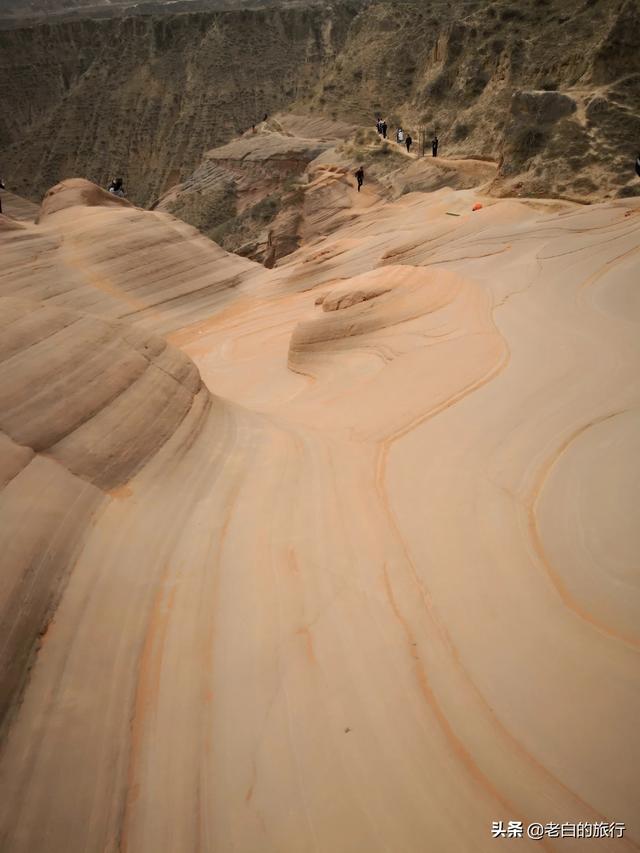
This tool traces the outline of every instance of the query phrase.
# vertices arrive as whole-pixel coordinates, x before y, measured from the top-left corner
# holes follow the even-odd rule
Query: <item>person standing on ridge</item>
[[[355,173],[357,181],[357,187],[359,193],[364,181],[364,170],[362,164]]]
[[[410,153],[411,146],[413,141],[411,135],[407,133],[406,142],[405,141],[407,152]]]
[[[383,120],[381,124],[381,130],[383,138],[384,139],[386,140],[387,136],[387,132],[388,128],[387,124],[385,120]]]
[[[123,178],[118,178],[113,180],[107,190],[118,197],[123,198],[125,197],[123,186]]]
[[[639,153],[636,159],[635,166],[636,173],[640,178],[640,153]]]
[[[432,156],[437,158],[438,154],[439,140],[437,136],[437,134],[435,134],[433,139],[432,142]]]

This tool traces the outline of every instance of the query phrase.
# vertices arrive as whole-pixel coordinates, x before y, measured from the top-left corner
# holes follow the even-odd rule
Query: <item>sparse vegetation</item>
[[[241,214],[233,215],[214,227],[210,228],[205,231],[210,238],[228,250],[235,251],[242,245],[251,241],[259,231],[273,221],[283,207],[283,197],[279,194],[274,193],[267,196]],[[296,190],[289,192],[288,204]]]
[[[236,215],[236,196],[233,184],[228,183],[221,187],[217,187],[212,193],[187,193],[180,195],[176,201],[169,206],[170,213],[192,224],[202,232],[208,234]]]
[[[450,89],[454,81],[450,72],[448,71],[443,71],[427,86],[427,94],[434,99],[443,99]]]
[[[455,124],[454,126],[452,135],[454,142],[458,142],[462,141],[468,137],[471,131],[471,129],[469,125],[463,122],[460,122]]]
[[[513,7],[506,7],[500,11],[500,17],[501,21],[505,22],[522,21],[525,17],[520,9]]]
[[[514,133],[509,147],[514,157],[520,161],[529,159],[537,154],[543,148],[547,138],[546,134],[540,129],[536,127],[523,127],[517,129]]]
[[[377,150],[372,153],[372,156],[377,157],[387,157],[398,153],[391,144],[387,140],[383,140],[381,144]]]
[[[245,217],[249,218],[262,223],[267,222],[273,219],[282,206],[282,201],[280,195],[272,194],[263,199],[251,208],[245,213]]]
[[[13,118],[0,132],[4,166],[18,185],[25,181],[34,196],[56,181],[61,170],[78,168],[99,179],[115,158],[127,164],[127,185],[135,202],[156,199],[167,188],[167,175],[187,174],[199,160],[201,152],[227,141],[232,133],[250,127],[258,102],[271,116],[280,108],[316,112],[355,124],[367,124],[378,111],[387,118],[391,138],[397,126],[441,129],[444,156],[450,141],[462,152],[490,157],[517,157],[514,169],[524,165],[528,150],[536,151],[540,143],[520,130],[516,140],[502,136],[513,90],[539,89],[570,93],[577,81],[602,83],[611,106],[587,105],[587,126],[593,150],[619,151],[622,139],[637,138],[638,92],[628,80],[633,66],[637,5],[627,1],[618,10],[600,0],[489,0],[472,4],[466,0],[425,4],[423,0],[381,0],[361,6],[349,0],[329,4],[302,4],[291,16],[291,29],[279,30],[267,12],[247,11],[239,16],[198,17],[197,35],[209,46],[225,44],[225,49],[195,51],[189,16],[182,16],[179,28],[171,16],[161,28],[142,17],[112,67],[113,26],[106,21],[95,25],[96,51],[119,91],[127,91],[136,110],[119,112],[116,93],[113,109],[94,115],[80,99],[98,100],[95,65],[76,67],[66,53],[58,60],[53,44],[51,82],[42,103],[26,114],[18,97],[9,97],[4,114]],[[78,114],[91,116],[85,144],[79,148],[71,163],[55,161],[43,147],[59,121],[72,124]],[[206,231],[226,220],[229,211],[200,212],[196,199],[189,210],[176,211]],[[369,147],[380,151],[378,158],[386,157],[375,133],[361,132],[353,142],[353,158],[370,156]],[[150,66],[139,52],[148,35],[147,23],[158,37]],[[140,65],[150,69],[151,83],[142,93],[138,78]],[[34,134],[15,139],[13,126],[34,127]],[[103,145],[107,111],[116,117],[109,120],[111,146]],[[242,75],[237,74],[236,50],[244,43]],[[232,92],[231,105],[220,106],[217,83],[221,92]],[[153,127],[154,150],[139,143]],[[186,89],[172,80],[184,81],[186,67],[194,84]],[[571,19],[571,26],[558,27],[558,17]],[[283,205],[294,188],[282,190]],[[547,138],[550,145],[556,135],[556,125]],[[607,168],[615,175],[610,155]],[[206,101],[196,100],[206,90]]]

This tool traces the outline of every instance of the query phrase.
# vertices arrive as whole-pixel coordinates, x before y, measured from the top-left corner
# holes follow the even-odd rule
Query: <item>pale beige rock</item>
[[[490,853],[496,849],[631,853],[640,845],[637,817],[640,693],[637,549],[638,417],[640,204],[632,199],[587,208],[567,203],[486,199],[473,189],[413,193],[385,203],[368,184],[359,195],[344,169],[323,164],[306,196],[304,245],[271,270],[225,253],[170,216],[123,207],[70,206],[34,225],[0,230],[3,357],[0,363],[7,437],[0,444],[4,551],[0,613],[11,656],[1,658],[6,718],[0,762],[0,838],[11,853],[234,851],[241,853]],[[624,839],[491,839],[491,821],[625,821]],[[105,484],[88,462],[101,454],[118,479]],[[24,691],[19,675],[32,663]]]

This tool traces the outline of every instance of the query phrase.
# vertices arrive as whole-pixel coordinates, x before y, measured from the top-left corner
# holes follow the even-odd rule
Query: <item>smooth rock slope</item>
[[[3,348],[0,362],[3,565],[0,604],[6,655],[2,661],[1,847],[19,853],[227,851],[273,853],[452,852],[495,850],[634,851],[640,847],[637,807],[640,708],[636,507],[638,475],[640,203],[625,199],[587,208],[564,202],[491,200],[471,189],[406,194],[389,202],[367,184],[360,195],[343,169],[324,164],[308,194],[302,245],[271,269],[229,254],[168,214],[113,204],[85,184],[63,184],[45,202],[38,225],[0,217]],[[491,823],[495,821],[626,822],[622,839],[491,839]]]

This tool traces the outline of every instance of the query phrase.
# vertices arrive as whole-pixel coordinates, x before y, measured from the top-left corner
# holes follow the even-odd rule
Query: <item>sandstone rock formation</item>
[[[39,211],[39,207],[25,199],[10,192],[4,191],[0,191],[2,203],[3,213],[10,218],[5,221],[4,226],[6,227],[10,225],[10,219],[14,222],[19,221],[34,221],[38,215]]]
[[[261,122],[237,140],[207,153],[201,165],[182,183],[172,188],[154,205],[155,209],[166,210],[195,226],[229,250],[265,262],[269,256],[282,257],[298,248],[304,185],[298,183],[311,162],[324,152],[331,149],[339,139],[352,132],[353,128],[345,124],[326,120],[287,115]]]
[[[640,201],[626,198],[585,208],[568,202],[494,199],[474,189],[411,192],[392,199],[372,181],[358,194],[343,166],[322,161],[311,170],[300,247],[270,269],[228,253],[170,214],[117,204],[97,187],[74,181],[55,188],[36,223],[0,216],[0,593],[1,657],[0,839],[11,853],[84,851],[290,853],[305,851],[491,853],[498,846],[585,853],[583,838],[492,839],[492,821],[626,823],[625,837],[588,839],[594,853],[638,850],[638,538],[638,417]]]

